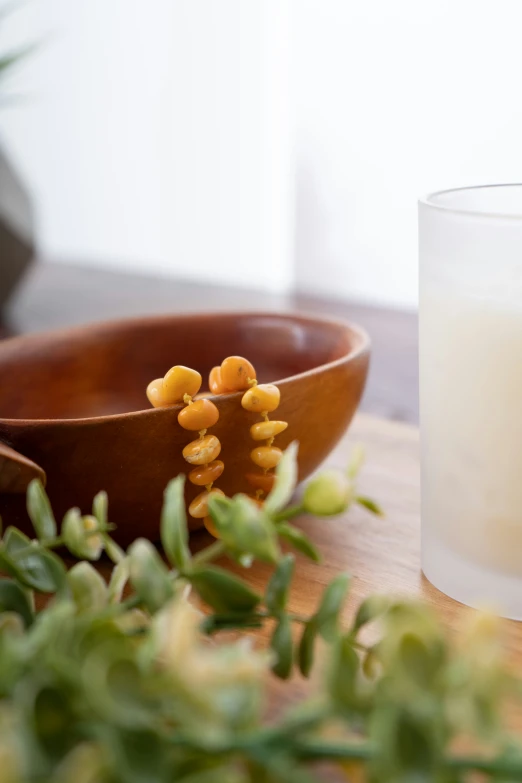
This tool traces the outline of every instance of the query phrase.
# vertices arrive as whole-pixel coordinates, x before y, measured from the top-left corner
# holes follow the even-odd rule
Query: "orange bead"
[[[163,379],[159,378],[152,381],[148,384],[146,391],[147,397],[150,403],[155,407],[161,407],[167,405],[163,398]]]
[[[232,356],[226,358],[221,365],[221,375],[222,385],[230,391],[237,391],[244,390],[249,388],[249,380],[256,379],[256,372],[252,364],[245,358],[238,356]]]
[[[205,527],[210,534],[215,538],[220,538],[216,528],[213,520],[210,516],[206,516],[203,521]]]
[[[210,371],[209,378],[209,385],[210,391],[214,394],[222,394],[227,392],[227,389],[224,387],[221,374],[221,367],[215,367]]]
[[[219,460],[215,460],[207,465],[195,468],[191,470],[188,476],[190,482],[195,485],[200,486],[205,486],[217,480],[222,474],[224,470],[224,463]]]
[[[261,489],[263,492],[268,493],[272,490],[275,482],[275,474],[271,473],[250,473],[246,475],[246,479],[249,485],[255,489]]]
[[[251,437],[255,440],[266,440],[274,437],[284,431],[288,426],[288,422],[272,420],[274,421],[262,421],[251,426],[250,431]]]
[[[183,449],[183,456],[186,461],[194,465],[206,465],[214,460],[219,456],[221,449],[221,444],[217,437],[209,435],[191,442]]]
[[[246,391],[242,398],[241,404],[248,411],[260,413],[273,411],[278,407],[280,400],[280,392],[277,386],[269,384],[255,386]]]
[[[260,467],[264,469],[269,469],[277,466],[282,456],[282,450],[274,446],[261,446],[252,450],[250,455],[253,462]]]
[[[171,368],[166,374],[163,380],[163,398],[170,404],[181,402],[186,394],[192,397],[198,393],[202,383],[202,378],[199,372],[187,367],[179,365]]]
[[[224,492],[217,488],[215,488],[209,491],[205,491],[196,496],[189,506],[189,514],[195,518],[205,518],[208,514],[208,503],[210,495],[219,495],[223,496]]]
[[[219,418],[219,411],[215,404],[207,399],[200,399],[184,407],[178,415],[178,422],[182,428],[193,431],[198,431],[209,428],[215,425]]]

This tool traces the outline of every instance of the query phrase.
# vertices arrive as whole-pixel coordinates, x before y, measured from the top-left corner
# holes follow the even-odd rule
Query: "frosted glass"
[[[475,607],[487,606],[510,618],[522,619],[522,184],[461,189],[433,194],[419,204],[420,294],[420,386],[422,457],[422,567],[427,578],[438,588],[457,600]]]

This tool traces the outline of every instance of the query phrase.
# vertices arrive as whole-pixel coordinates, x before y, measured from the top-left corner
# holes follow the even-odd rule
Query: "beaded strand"
[[[187,406],[178,413],[178,421],[181,427],[189,431],[198,432],[199,438],[191,442],[185,446],[182,453],[185,460],[194,467],[188,474],[189,481],[196,486],[205,488],[190,503],[188,511],[193,518],[206,520],[208,513],[208,500],[213,495],[225,495],[222,490],[213,486],[215,481],[222,475],[224,468],[224,462],[217,459],[221,450],[221,443],[215,435],[207,434],[208,429],[216,424],[219,419],[219,411],[213,402],[205,398],[194,401],[189,395],[185,395],[183,399]]]
[[[215,435],[208,435],[207,430],[216,424],[219,419],[219,410],[213,402],[205,398],[194,400],[201,387],[202,377],[196,370],[182,366],[175,366],[168,371],[164,378],[152,381],[147,388],[147,397],[154,407],[178,404],[184,401],[185,407],[178,413],[178,422],[183,429],[193,432],[198,432],[199,438],[188,443],[184,448],[182,453],[184,458],[193,468],[187,476],[192,484],[205,488],[189,505],[189,514],[195,518],[206,518],[208,511],[208,500],[211,494],[224,495],[223,491],[213,486],[214,482],[220,477],[224,469],[224,463],[217,459],[221,450],[221,443]]]
[[[274,485],[275,475],[271,470],[278,465],[283,453],[281,449],[273,445],[276,436],[284,431],[288,425],[286,421],[270,420],[268,414],[276,410],[280,402],[280,392],[277,386],[270,384],[259,384],[255,382],[243,396],[241,403],[243,408],[249,411],[261,414],[262,420],[252,425],[250,429],[251,438],[255,441],[266,441],[265,445],[255,447],[250,454],[251,460],[262,469],[263,473],[249,473],[245,476],[248,482],[255,490],[255,498],[260,501],[264,494],[269,493]]]
[[[213,367],[209,376],[209,387],[211,392],[216,395],[230,393],[244,390],[249,388],[250,384],[256,382],[256,372],[254,367],[248,360],[243,357],[237,356],[230,356],[225,359],[220,366]],[[210,516],[205,516],[203,521],[206,528],[214,537],[219,537],[213,521]]]

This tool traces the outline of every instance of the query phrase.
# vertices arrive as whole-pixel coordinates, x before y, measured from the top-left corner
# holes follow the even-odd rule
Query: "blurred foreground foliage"
[[[3,531],[0,550],[0,638],[0,782],[5,783],[57,781],[61,783],[269,783],[309,783],[323,778],[317,762],[330,760],[349,781],[453,783],[470,780],[522,781],[522,745],[503,728],[500,713],[506,698],[519,695],[520,687],[503,666],[496,620],[479,615],[462,636],[459,646],[451,645],[428,607],[373,595],[362,603],[348,626],[340,621],[351,580],[341,573],[327,586],[312,616],[295,616],[289,607],[295,556],[281,553],[281,540],[313,560],[320,559],[314,544],[290,520],[303,511],[323,516],[342,512],[355,502],[378,514],[377,504],[357,494],[356,479],[362,456],[356,454],[347,474],[328,472],[310,482],[299,505],[289,506],[296,482],[297,446],[291,445],[280,464],[276,484],[262,509],[245,496],[212,499],[210,511],[221,538],[193,556],[189,550],[182,475],[167,486],[161,525],[165,561],[150,542],[139,538],[124,552],[111,537],[106,494],[96,496],[90,516],[72,508],[58,527],[43,487],[35,480],[28,489],[27,506],[36,533],[33,541],[12,526]],[[270,669],[280,678],[310,674],[320,637],[327,650],[321,657],[321,686],[315,695],[272,721],[266,721],[265,693]],[[214,561],[224,555],[248,569],[256,559],[271,564],[271,576],[262,595]],[[272,636],[267,650],[254,650],[248,632],[267,624]],[[114,565],[108,584],[91,564],[105,551]],[[55,550],[65,547],[80,560],[69,571]],[[379,623],[378,643],[364,644],[366,625]],[[239,641],[220,640],[220,631],[236,628]],[[46,594],[43,610],[35,611],[36,593]],[[462,755],[461,748],[474,748],[472,755]],[[194,607],[196,596],[205,613]]]

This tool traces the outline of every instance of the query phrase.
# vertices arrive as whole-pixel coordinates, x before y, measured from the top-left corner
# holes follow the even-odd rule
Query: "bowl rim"
[[[278,385],[285,384],[334,368],[369,353],[372,339],[364,328],[344,318],[287,311],[269,310],[263,311],[227,310],[178,313],[168,313],[104,320],[39,332],[33,332],[6,338],[0,341],[0,356],[4,345],[11,346],[16,343],[37,342],[39,338],[54,339],[127,326],[153,323],[170,319],[197,319],[203,316],[211,318],[275,318],[284,320],[334,325],[344,332],[349,332],[357,338],[356,344],[349,352],[338,358],[299,373],[270,382]],[[183,407],[181,403],[172,405],[98,416],[66,418],[5,418],[0,416],[0,424],[13,428],[40,425],[56,425],[60,426],[100,424],[108,421],[123,420],[133,417],[160,415],[167,411],[175,411]],[[209,400],[238,397],[245,392],[238,391],[222,395],[206,395]]]

